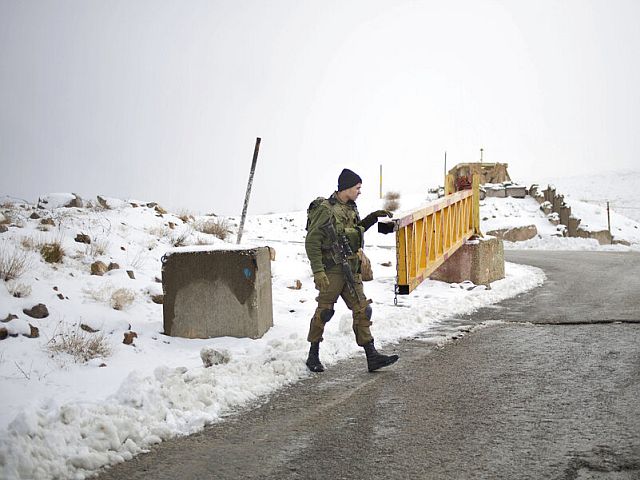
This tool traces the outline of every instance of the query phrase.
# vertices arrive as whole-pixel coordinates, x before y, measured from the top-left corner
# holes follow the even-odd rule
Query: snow
[[[227,217],[232,233],[226,241],[195,230],[196,222],[213,218],[197,215],[193,221],[170,213],[160,215],[150,204],[108,198],[109,210],[95,207],[34,209],[21,203],[0,210],[12,220],[8,232],[0,234],[0,251],[26,251],[29,266],[20,278],[0,285],[0,320],[12,313],[20,318],[2,324],[12,336],[0,342],[0,374],[4,383],[0,397],[0,478],[86,478],[105,465],[122,462],[173,436],[193,433],[229,414],[257,405],[281,387],[311,375],[304,364],[308,347],[305,336],[315,307],[315,291],[303,244],[306,211],[248,216],[241,247],[234,245],[239,219]],[[161,293],[161,257],[170,252],[243,248],[266,245],[276,250],[272,265],[274,326],[260,339],[221,338],[193,340],[163,336],[162,307],[150,298]],[[506,278],[487,287],[425,280],[411,295],[398,297],[398,306],[394,306],[395,260],[395,236],[380,234],[373,228],[366,234],[366,252],[371,260],[375,279],[365,284],[365,292],[373,301],[373,334],[382,350],[393,351],[393,343],[408,337],[421,336],[440,323],[535,288],[544,281],[544,272],[532,267],[506,263]],[[483,230],[536,224],[540,237],[508,248],[571,249],[604,249],[594,240],[560,238],[533,199],[488,199],[482,203]],[[350,313],[341,301],[328,325],[320,355],[327,368],[349,356],[364,354],[354,341]],[[51,345],[63,338],[97,339],[100,335],[110,352],[85,362],[69,354],[52,352]],[[45,264],[39,253],[39,245],[59,241],[66,253],[61,264]],[[419,192],[401,194],[401,207],[408,211],[432,198]],[[620,216],[621,235],[638,247],[637,223]],[[121,266],[102,276],[90,276],[90,265],[95,259]],[[50,313],[45,319],[32,319],[21,312],[38,303],[46,304]],[[383,207],[375,195],[357,201],[362,214]],[[45,228],[38,219],[28,218],[34,211],[56,224]],[[91,246],[73,240],[79,232],[91,236]],[[123,344],[124,333],[136,332],[132,345]],[[39,338],[27,338],[31,324],[40,330]],[[595,225],[599,212],[585,218]],[[49,195],[49,199],[65,199],[66,195]],[[302,289],[289,289],[300,279]],[[125,271],[133,271],[134,280]]]

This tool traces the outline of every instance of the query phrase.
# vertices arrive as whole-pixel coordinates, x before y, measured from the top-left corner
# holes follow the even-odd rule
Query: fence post
[[[472,208],[473,216],[473,228],[474,234],[481,237],[483,236],[480,229],[480,208],[479,204],[480,196],[479,192],[480,178],[479,174],[473,174],[472,181],[472,188],[473,192],[472,199],[473,204]]]

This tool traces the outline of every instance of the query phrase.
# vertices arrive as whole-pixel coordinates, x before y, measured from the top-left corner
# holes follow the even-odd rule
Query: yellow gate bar
[[[396,232],[397,281],[396,294],[408,294],[441,265],[468,239],[474,235],[480,235],[479,212],[479,182],[474,178],[473,189],[456,192],[430,203],[399,218],[379,222],[379,231],[383,233]]]

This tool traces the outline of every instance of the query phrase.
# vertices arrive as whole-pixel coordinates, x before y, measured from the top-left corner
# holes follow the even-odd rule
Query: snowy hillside
[[[0,395],[0,478],[84,478],[102,466],[126,460],[156,443],[176,435],[192,433],[236,410],[253,405],[280,387],[309,375],[304,364],[308,347],[306,336],[316,294],[303,248],[305,212],[250,216],[246,222],[243,246],[270,245],[277,253],[272,265],[274,326],[261,340],[222,338],[195,341],[162,335],[161,258],[169,249],[182,245],[209,245],[213,248],[225,248],[234,242],[238,219],[168,213],[155,203],[109,199],[81,208],[59,206],[69,200],[70,195],[50,195],[45,208],[5,201],[0,210],[0,273],[9,278],[0,282],[0,330],[6,338],[0,341],[0,373],[3,385]],[[372,261],[375,279],[364,286],[368,297],[373,299],[373,334],[383,350],[392,351],[394,341],[421,334],[449,317],[461,315],[536,287],[545,279],[541,270],[507,263],[507,278],[490,286],[453,285],[427,280],[411,295],[398,298],[402,308],[394,307],[395,260],[394,237],[378,234],[373,227],[367,234],[367,252]],[[487,219],[482,228],[537,223],[541,237],[537,240],[542,248],[557,248],[555,232],[532,199],[495,201],[483,203],[481,215]],[[362,355],[353,338],[350,314],[342,302],[328,327],[320,356],[327,367],[350,355]],[[223,361],[205,369],[200,356],[203,349],[215,350]],[[407,211],[427,199],[427,195],[402,195],[401,208]],[[377,198],[363,198],[359,205],[362,214],[383,206]],[[592,241],[583,240],[580,248],[601,248]],[[638,230],[631,223],[627,235]],[[640,236],[629,240],[640,245]]]

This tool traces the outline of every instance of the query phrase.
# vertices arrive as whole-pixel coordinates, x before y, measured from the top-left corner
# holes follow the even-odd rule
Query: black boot
[[[311,343],[309,354],[307,359],[306,364],[309,370],[313,372],[324,372],[324,367],[320,361],[319,356],[319,342],[315,343]]]
[[[367,359],[368,370],[372,372],[379,369],[393,364],[399,359],[398,355],[389,355],[389,356],[381,354],[376,350],[373,341],[369,343],[364,345],[364,347]]]

